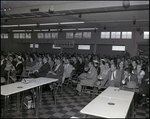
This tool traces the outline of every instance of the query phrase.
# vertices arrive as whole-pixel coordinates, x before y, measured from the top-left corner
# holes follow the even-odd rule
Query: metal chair
[[[63,85],[66,85],[67,88],[70,82],[71,86],[72,84],[72,76],[73,72],[71,72],[70,77],[66,77],[64,80]]]
[[[1,77],[1,84],[6,84],[6,79],[3,77]]]
[[[106,84],[108,80],[103,80],[103,83],[101,80],[97,79],[97,81],[93,84],[95,85],[91,86],[82,85],[82,89],[81,93],[86,93],[90,94],[95,95],[95,96],[100,94],[102,92],[107,88],[106,85]],[[101,83],[99,84],[96,83],[99,81],[101,81]]]

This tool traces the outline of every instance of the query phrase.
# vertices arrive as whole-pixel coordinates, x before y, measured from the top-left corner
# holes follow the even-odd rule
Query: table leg
[[[134,98],[133,96],[132,105],[132,118],[134,118]]]
[[[20,111],[22,111],[22,109],[24,98],[24,92],[22,92],[21,102]]]
[[[40,102],[41,104],[42,94],[42,86],[39,86],[39,94],[40,98],[39,96]]]
[[[5,96],[5,100],[4,113],[4,117],[7,118],[8,106],[9,95],[7,96]]]
[[[21,112],[20,111],[20,93],[17,93],[17,113]]]
[[[52,83],[53,88],[53,92],[54,102],[56,106],[56,92],[55,85],[56,84]]]
[[[36,117],[38,118],[39,114],[38,116],[39,108],[39,96],[40,98],[39,93],[39,87],[36,87],[36,95],[35,108]]]

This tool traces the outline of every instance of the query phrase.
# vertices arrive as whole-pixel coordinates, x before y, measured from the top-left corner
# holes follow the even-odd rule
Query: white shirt
[[[111,77],[111,81],[116,79],[113,78],[116,78],[116,70],[112,72]],[[114,76],[113,77],[113,75],[114,75]]]
[[[64,67],[65,70],[69,65],[70,64],[65,64]]]
[[[131,75],[130,77],[130,74],[127,78],[129,79],[129,83],[130,81]],[[121,81],[123,82],[121,83],[125,84],[125,80],[127,79],[125,79]]]
[[[58,64],[55,69],[54,71],[55,71],[59,68],[60,64]]]

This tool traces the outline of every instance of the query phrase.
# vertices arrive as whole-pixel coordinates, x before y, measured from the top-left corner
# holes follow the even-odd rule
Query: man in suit
[[[36,78],[41,77],[45,77],[49,70],[50,70],[50,66],[48,62],[48,58],[49,57],[45,56],[43,58],[43,62],[44,64],[39,68],[41,69],[36,70],[34,73],[30,74],[31,77]]]
[[[124,71],[124,75],[122,79],[123,79],[121,82],[121,84],[125,84],[126,86],[127,82],[133,81],[137,82],[136,83],[137,86],[138,84],[137,76],[131,73],[132,71],[132,69],[130,68],[125,68]]]
[[[95,67],[94,68],[94,64],[93,61],[89,61],[88,65],[89,67],[89,71],[87,73],[83,73],[79,76],[80,82],[81,83],[77,84],[77,88],[76,89],[79,93],[80,96],[81,92],[82,85],[89,86],[93,86],[97,79],[97,71]]]
[[[108,80],[107,84],[106,82],[106,87],[110,86],[115,87],[119,87],[121,82],[121,76],[122,78],[121,71],[117,69],[117,64],[116,63],[112,63],[111,65],[111,69],[110,70],[106,76],[104,80]]]
[[[56,82],[61,83],[62,81],[62,77],[64,72],[64,68],[62,64],[61,58],[59,56],[55,58],[55,63],[56,65],[53,70],[48,72],[46,76],[46,77],[51,78],[55,78],[59,80]]]
[[[70,60],[69,57],[65,57],[64,60],[64,71],[62,79],[62,83],[64,83],[65,78],[69,78],[70,77],[73,70],[73,66],[70,64]]]

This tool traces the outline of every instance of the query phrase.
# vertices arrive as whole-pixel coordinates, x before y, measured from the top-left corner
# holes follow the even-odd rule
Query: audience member
[[[132,69],[128,68],[126,68],[125,70],[124,68],[124,73],[121,83],[125,85],[127,85],[128,82],[133,81],[135,82],[138,87],[138,81],[136,75],[132,74]]]
[[[93,86],[97,79],[97,71],[95,67],[94,66],[93,61],[89,61],[88,65],[89,67],[89,71],[86,73],[82,73],[79,77],[80,83],[77,84],[77,88],[76,89],[79,93],[80,96],[81,92],[82,85],[89,86]]]
[[[108,83],[107,81],[106,86],[108,86],[119,87],[121,82],[121,78],[122,76],[121,71],[117,69],[117,64],[113,63],[111,64],[111,68],[104,80],[108,80]]]
[[[47,56],[43,56],[43,65],[37,70],[31,74],[30,75],[31,77],[36,78],[41,77],[45,77],[49,70],[50,70],[50,66],[48,62],[48,57]]]
[[[54,69],[48,72],[46,76],[46,77],[51,78],[55,78],[59,80],[57,82],[61,84],[62,83],[62,79],[64,71],[64,69],[60,55],[59,57],[58,55],[55,59],[55,64]]]
[[[142,66],[139,62],[136,66],[136,69],[132,70],[132,73],[136,75],[138,79],[138,84],[141,85],[141,82],[145,74],[145,71],[142,70]]]

